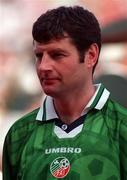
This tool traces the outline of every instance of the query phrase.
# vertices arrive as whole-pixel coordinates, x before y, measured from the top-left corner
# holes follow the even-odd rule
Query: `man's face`
[[[57,40],[53,40],[45,44],[39,43],[35,41],[34,44],[34,49],[36,57],[36,67],[38,76],[42,87],[45,93],[50,96],[55,97],[63,96],[76,91],[80,91],[83,87],[87,80],[88,76],[88,71],[86,67],[85,62],[84,63],[80,63],[79,59],[79,55],[77,50],[76,48],[71,42],[69,38],[62,38],[64,39]]]

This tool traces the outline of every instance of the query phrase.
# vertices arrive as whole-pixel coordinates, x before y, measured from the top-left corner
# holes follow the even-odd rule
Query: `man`
[[[100,84],[95,86],[93,83],[93,73],[98,60],[101,44],[101,37],[100,28],[97,20],[93,14],[87,10],[80,7],[77,6],[73,7],[60,7],[56,9],[50,10],[40,16],[34,24],[32,33],[33,35],[33,45],[36,58],[36,66],[37,72],[42,88],[47,96],[39,109],[37,109],[18,120],[11,128],[6,136],[3,153],[3,180],[14,180],[18,179],[27,180],[52,180],[61,178],[68,180],[121,180],[127,179],[127,111],[118,104],[109,98],[109,91]]]

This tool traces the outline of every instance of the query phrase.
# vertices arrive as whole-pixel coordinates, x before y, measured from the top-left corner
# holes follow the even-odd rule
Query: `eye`
[[[66,56],[62,53],[53,53],[50,55],[54,60],[58,60],[64,58]]]
[[[43,56],[43,53],[35,53],[36,60],[41,60]]]

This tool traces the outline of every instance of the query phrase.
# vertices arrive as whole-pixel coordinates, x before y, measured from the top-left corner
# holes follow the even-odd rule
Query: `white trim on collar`
[[[101,110],[107,101],[109,97],[110,93],[107,89],[104,89],[103,93],[102,93],[101,97],[95,107],[95,109]]]
[[[54,108],[53,101],[52,97],[48,96],[47,95],[45,101],[44,99],[37,115],[36,120],[42,121],[43,120],[43,116],[44,112],[46,115],[46,119],[44,120],[50,120],[56,118],[58,118],[58,116]],[[94,108],[99,110],[102,109],[106,102],[109,97],[110,93],[106,88],[105,88],[100,98]],[[97,96],[98,93],[102,85],[101,84],[97,84],[95,85],[96,89],[94,96],[90,99],[90,100],[84,109],[81,115],[84,115],[86,112],[87,114],[87,112]],[[45,103],[45,107],[44,109],[44,105]]]
[[[90,109],[89,108],[93,102],[101,86],[101,84],[96,84],[94,85],[96,90],[93,96],[90,100],[86,106],[83,111],[85,110],[86,112],[86,109]]]
[[[102,109],[106,102],[109,97],[110,93],[105,87],[104,90],[98,102],[94,108],[99,110]],[[91,105],[94,101],[97,95],[99,90],[100,90],[101,85],[102,86],[101,82],[100,84],[96,84],[94,85],[96,89],[96,90],[93,96],[88,103],[84,109],[82,113],[83,115],[86,111],[87,113],[87,109],[88,111]]]
[[[53,105],[53,101],[52,97],[48,96],[46,96],[46,102],[45,100],[46,110],[45,108],[46,112],[45,111],[46,115],[46,120],[50,120],[55,118],[59,118],[58,117],[56,113]],[[36,120],[38,120],[42,121],[44,110],[44,101],[43,99],[42,104],[37,115]]]
[[[46,106],[46,110],[47,110],[48,110],[48,114],[47,111],[46,112],[46,118],[47,120],[51,119],[58,118],[58,116],[56,112],[54,107],[53,100],[50,96],[47,96]]]

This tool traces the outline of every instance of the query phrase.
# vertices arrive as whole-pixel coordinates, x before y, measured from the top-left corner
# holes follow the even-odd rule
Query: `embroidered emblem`
[[[64,157],[60,157],[56,158],[51,164],[50,167],[50,171],[53,176],[57,178],[61,178],[65,177],[68,173],[70,169],[70,163],[68,159]]]

